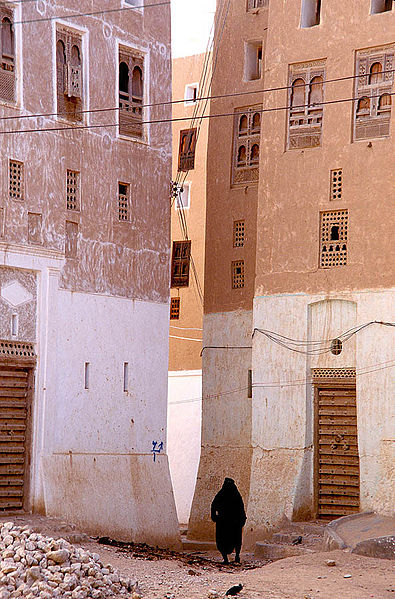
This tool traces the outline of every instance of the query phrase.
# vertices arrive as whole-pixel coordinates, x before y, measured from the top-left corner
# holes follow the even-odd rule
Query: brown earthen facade
[[[249,143],[241,143],[246,124],[230,116],[211,118],[209,127],[204,331],[203,384],[202,454],[189,529],[190,538],[209,538],[213,533],[206,506],[225,475],[238,480],[248,506],[247,532],[251,541],[286,517],[298,519],[325,514],[331,517],[370,509],[390,514],[394,490],[389,467],[393,446],[389,414],[391,402],[393,328],[379,323],[394,322],[393,171],[390,165],[394,151],[393,104],[395,8],[392,3],[358,0],[346,3],[321,0],[271,0],[267,2],[232,2],[220,46],[212,93],[225,96],[211,101],[211,115],[238,113],[238,118],[260,106],[259,181],[235,185],[234,168],[250,166]],[[235,244],[235,227],[244,220],[245,246]],[[341,413],[351,417],[340,424]]]

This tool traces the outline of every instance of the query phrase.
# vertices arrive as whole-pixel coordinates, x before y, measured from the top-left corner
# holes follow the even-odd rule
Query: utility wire
[[[119,122],[111,123],[92,125],[73,125],[61,127],[51,127],[39,129],[38,128],[0,131],[0,135],[25,133],[62,131],[73,130],[98,129],[102,128],[119,127]],[[262,108],[257,108],[255,112],[260,114],[274,112],[283,111],[291,109],[308,107],[313,105],[307,104],[295,106],[288,105],[280,107]],[[352,97],[320,102],[314,104],[314,108],[327,105],[335,105],[341,103],[353,102],[359,100],[359,97]],[[159,124],[184,121],[189,120],[188,117],[178,117],[180,118],[158,119],[154,119],[145,121],[141,121],[141,124]],[[207,119],[225,117],[232,117],[244,114],[243,112],[231,112],[227,113],[221,113],[204,115],[199,118],[203,119]],[[369,98],[375,98],[380,97],[384,94],[370,95]],[[395,92],[389,93],[385,95],[394,96]]]
[[[82,13],[78,13],[66,14],[56,16],[48,17],[43,17],[32,19],[17,21],[12,22],[12,26],[19,25],[37,23],[46,22],[55,20],[60,19],[71,19],[78,18],[86,16],[93,16],[118,12],[121,12],[133,10],[137,10],[141,8],[146,8],[162,6],[169,5],[171,4],[170,0],[166,0],[166,1],[149,4],[146,4],[138,6],[126,6],[118,8],[101,10]]]
[[[285,86],[281,87],[261,89],[256,91],[248,91],[217,95],[209,95],[196,98],[195,104],[201,101],[205,100],[224,99],[232,97],[263,93],[283,90],[292,89],[292,86]],[[15,116],[1,116],[0,121],[17,120],[31,118],[64,116],[65,113],[53,112],[48,112],[44,113],[34,113]],[[89,114],[93,114],[105,112],[118,112],[122,109],[118,106],[114,107],[97,108],[82,110],[78,110],[73,113],[78,115]],[[181,103],[185,103],[185,98],[183,99],[149,103],[140,105],[143,108],[158,107]],[[330,83],[367,76],[358,74],[359,75],[350,76],[323,81],[323,83]],[[382,71],[382,74],[395,72],[395,68],[391,70]],[[297,87],[306,87],[311,84],[307,83]],[[187,120],[191,117],[187,117],[182,120]]]
[[[287,381],[279,381],[271,382],[253,383],[252,388],[279,388],[295,386],[300,386],[313,383],[313,377],[308,378],[291,380]],[[395,367],[395,359],[368,366],[355,371],[356,376],[362,376],[374,372],[381,371]],[[226,391],[201,397],[188,398],[183,401],[187,403],[201,400],[214,399],[248,390],[248,386]]]

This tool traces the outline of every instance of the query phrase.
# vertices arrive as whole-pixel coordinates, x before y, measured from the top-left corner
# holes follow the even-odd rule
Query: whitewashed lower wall
[[[187,524],[189,519],[191,506],[195,487],[200,455],[201,437],[202,382],[202,370],[194,371],[169,371],[168,376],[168,415],[167,438],[167,450],[178,519],[181,524]]]
[[[166,449],[168,343],[168,305],[60,290],[58,284],[63,255],[41,250],[29,254],[22,248],[2,253],[0,246],[0,257],[4,264],[36,272],[38,281],[37,316],[37,361],[33,410],[33,438],[31,476],[31,505],[33,510],[68,519],[91,533],[163,546],[179,547],[179,533]],[[128,392],[123,391],[123,362],[129,363]],[[84,388],[84,362],[90,362],[89,390]],[[152,442],[163,443],[163,450],[154,458]]]
[[[383,513],[393,513],[395,504],[395,488],[393,472],[394,456],[394,368],[395,362],[394,349],[394,328],[372,324],[344,344],[344,350],[338,357],[328,353],[318,357],[310,357],[279,346],[258,332],[253,338],[253,397],[252,434],[253,456],[248,511],[249,524],[255,531],[264,530],[277,524],[284,514],[290,518],[309,517],[313,509],[313,386],[307,382],[312,367],[333,368],[355,367],[357,374],[357,397],[358,437],[361,473],[361,511],[373,510]],[[304,294],[258,297],[254,303],[254,327],[271,330],[294,339],[307,340],[334,338],[352,327],[375,320],[394,321],[395,290],[372,291],[313,296]]]
[[[239,310],[234,312],[205,315],[203,327],[203,346],[207,348],[203,353],[202,447],[198,473],[188,529],[188,537],[194,539],[214,539],[214,527],[210,517],[210,508],[212,500],[220,488],[226,476],[234,478],[245,500],[247,501],[250,479],[251,449],[251,401],[248,397],[248,371],[251,367],[251,348],[252,311]],[[242,346],[248,349],[231,349],[235,346]],[[210,349],[210,346],[219,346],[219,349]]]

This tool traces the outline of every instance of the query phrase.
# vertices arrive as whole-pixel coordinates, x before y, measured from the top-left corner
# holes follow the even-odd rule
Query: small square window
[[[260,8],[267,7],[269,3],[269,0],[247,0],[247,12],[254,11]]]
[[[241,261],[236,261],[232,262],[232,289],[244,288],[245,279],[244,270],[244,260],[239,260]]]
[[[124,0],[124,4],[127,5],[134,7],[139,8],[142,10],[144,6],[144,0]]]
[[[240,220],[238,221],[234,221],[233,226],[233,247],[244,247],[245,237],[245,222],[244,220]]]
[[[194,83],[192,84],[186,85],[185,89],[184,100],[184,104],[187,105],[195,105],[198,97],[198,91],[199,85],[198,83]]]
[[[180,317],[180,298],[176,297],[178,298],[171,298],[170,311],[170,319],[179,319]]]
[[[245,54],[244,77],[246,81],[257,80],[261,78],[262,74],[263,52],[262,42],[249,42],[245,44]]]
[[[76,171],[67,170],[66,195],[66,202],[67,210],[80,211],[80,173]]]
[[[130,221],[130,184],[120,183],[118,185],[118,220],[125,222]]]
[[[10,198],[18,200],[24,200],[23,186],[24,188],[24,166],[22,162],[14,161],[10,160],[9,165],[9,194]]]
[[[301,28],[309,28],[320,24],[321,14],[321,0],[303,0],[302,4],[301,21]]]
[[[343,173],[342,169],[331,170],[330,185],[330,200],[338,200],[342,199],[342,189]]]
[[[190,207],[190,183],[186,183],[184,182],[182,186],[182,190],[176,201],[176,209],[189,209]]]

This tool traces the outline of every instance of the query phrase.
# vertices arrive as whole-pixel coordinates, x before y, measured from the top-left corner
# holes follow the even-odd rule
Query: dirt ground
[[[216,591],[221,599],[229,587],[241,582],[244,588],[239,594],[240,599],[378,599],[395,598],[395,565],[393,561],[358,556],[344,551],[322,552],[289,558],[266,564],[256,559],[250,554],[242,554],[242,564],[222,567],[218,555],[208,553],[173,555],[138,547],[119,547],[100,544],[85,537],[80,539],[84,548],[98,553],[105,564],[110,563],[126,576],[137,579],[143,599],[208,599],[210,590]],[[52,536],[66,536],[74,531],[74,527],[63,522],[38,516],[6,516],[0,520],[13,521],[18,525],[29,524],[38,532]],[[332,567],[325,565],[328,559],[335,560],[336,565]]]

